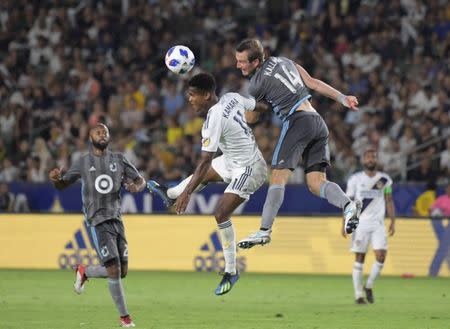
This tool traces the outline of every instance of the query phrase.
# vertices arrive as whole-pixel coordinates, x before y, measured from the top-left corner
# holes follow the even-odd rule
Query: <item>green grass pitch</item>
[[[305,329],[443,329],[450,328],[450,280],[443,278],[423,278],[403,279],[395,277],[381,277],[377,282],[374,290],[376,300],[374,305],[354,305],[351,276],[291,275],[244,274],[230,293],[221,297],[215,296],[213,292],[220,278],[216,273],[153,272],[130,272],[125,281],[125,289],[130,312],[138,328],[145,329],[207,329],[253,328],[258,329],[292,328]],[[90,279],[83,295],[77,295],[72,291],[73,272],[64,271],[1,270],[0,275],[0,329],[27,329],[118,328],[118,316],[109,295],[106,279]]]

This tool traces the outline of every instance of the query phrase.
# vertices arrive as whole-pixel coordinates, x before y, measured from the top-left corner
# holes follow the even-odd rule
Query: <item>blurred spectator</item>
[[[7,184],[3,182],[0,182],[0,212],[12,212],[14,209],[14,196],[13,194],[9,192],[9,188]]]
[[[355,93],[360,101],[360,112],[343,112],[340,105],[324,97],[312,97],[313,104],[328,123],[332,156],[340,162],[329,170],[338,182],[343,180],[355,166],[356,158],[368,144],[380,145],[379,154],[390,171],[398,171],[407,160],[409,167],[417,166],[421,159],[414,149],[424,143],[431,144],[422,148],[428,156],[434,157],[429,170],[434,177],[436,169],[442,180],[448,173],[447,146],[442,142],[450,133],[450,22],[447,2],[399,1],[283,1],[276,4],[270,1],[211,2],[187,1],[125,1],[123,8],[118,1],[27,1],[10,1],[0,8],[1,33],[0,38],[0,173],[16,180],[31,179],[25,167],[34,168],[37,162],[46,170],[53,163],[65,164],[82,153],[84,148],[80,140],[87,140],[89,125],[105,121],[125,142],[125,147],[137,157],[138,170],[146,172],[150,158],[158,158],[158,165],[151,165],[151,171],[163,177],[176,166],[181,178],[189,174],[198,157],[201,120],[192,113],[183,93],[186,80],[196,72],[207,69],[217,77],[219,95],[229,91],[247,92],[248,80],[235,73],[234,47],[241,37],[259,37],[268,53],[293,58],[316,76],[336,86],[345,93]],[[163,63],[166,50],[176,44],[187,44],[196,54],[196,65],[193,71],[183,76],[169,74]],[[280,122],[272,119],[273,115],[262,115],[259,123],[254,126],[255,137],[265,157],[269,162],[280,130]],[[383,155],[389,136],[400,143]],[[406,175],[410,179],[425,179],[418,168]],[[435,165],[440,153],[440,164]]]

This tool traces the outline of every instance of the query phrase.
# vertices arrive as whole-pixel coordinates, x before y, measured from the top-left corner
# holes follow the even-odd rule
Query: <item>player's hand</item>
[[[139,192],[138,186],[133,182],[128,182],[130,183],[124,183],[124,186],[127,191],[131,193],[134,193]]]
[[[57,182],[61,180],[62,173],[62,169],[60,168],[55,168],[51,170],[50,171],[48,176],[51,182]]]
[[[389,236],[393,236],[395,233],[395,222],[391,222],[389,226]]]
[[[347,107],[348,107],[352,110],[357,111],[358,109],[358,101],[356,97],[351,95],[346,95],[345,98],[345,102]]]
[[[190,199],[190,194],[184,191],[177,199],[174,206],[177,214],[181,214],[185,212],[186,209]]]

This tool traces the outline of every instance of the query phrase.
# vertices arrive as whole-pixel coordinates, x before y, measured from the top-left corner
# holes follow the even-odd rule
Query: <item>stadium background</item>
[[[441,329],[449,326],[450,226],[447,219],[430,219],[428,207],[437,196],[442,194],[450,176],[450,2],[443,0],[332,0],[177,0],[0,0],[0,213],[0,246],[0,325],[1,329],[108,328],[117,319],[103,282],[90,282],[85,296],[75,296],[70,290],[74,274],[66,269],[76,262],[95,263],[97,259],[82,221],[79,184],[59,193],[47,182],[47,171],[54,166],[67,166],[88,149],[87,136],[90,125],[105,121],[112,133],[111,148],[125,153],[143,175],[172,185],[192,172],[199,157],[201,119],[197,118],[183,96],[187,78],[203,69],[214,74],[218,82],[218,94],[237,90],[245,95],[248,83],[235,68],[234,47],[244,37],[260,37],[268,54],[287,56],[297,61],[312,74],[342,91],[359,96],[360,112],[350,113],[333,101],[313,94],[312,103],[328,123],[333,166],[327,174],[343,186],[349,175],[360,168],[359,155],[368,144],[378,147],[380,167],[394,178],[394,200],[399,216],[396,235],[391,240],[384,274],[376,285],[377,302],[362,311],[353,304],[351,273],[353,257],[348,250],[349,241],[340,237],[340,211],[306,191],[301,166],[293,174],[274,233],[274,242],[263,248],[238,253],[238,267],[245,272],[233,292],[219,299],[213,295],[218,271],[223,261],[214,220],[210,215],[224,186],[211,186],[194,197],[187,216],[161,215],[164,209],[160,201],[146,193],[122,195],[125,223],[130,244],[130,272],[125,282],[129,306],[139,329],[238,328],[367,329]],[[185,44],[195,52],[197,63],[192,73],[184,77],[170,75],[164,65],[164,53],[174,44]],[[267,187],[263,188],[233,218],[239,238],[256,229]],[[280,121],[268,114],[252,128],[265,158],[269,160],[280,130]],[[374,257],[369,253],[364,271],[369,270]]]
[[[48,241],[37,234],[34,238],[24,234],[23,222],[38,228],[45,217],[20,217],[17,212],[81,212],[81,200],[77,185],[65,192],[56,192],[47,181],[48,168],[68,165],[88,149],[87,136],[89,126],[103,121],[110,127],[112,138],[110,148],[125,153],[145,177],[172,184],[192,173],[199,158],[201,119],[196,117],[184,96],[184,81],[201,70],[211,71],[217,78],[219,95],[231,90],[246,93],[248,83],[235,68],[234,47],[243,37],[259,37],[268,53],[292,58],[305,67],[314,76],[328,82],[343,92],[357,95],[361,105],[359,112],[347,112],[337,103],[323,97],[313,97],[312,103],[325,119],[330,130],[330,145],[333,165],[328,174],[330,178],[344,185],[349,175],[360,168],[358,156],[367,145],[377,145],[381,169],[389,173],[395,180],[394,200],[400,216],[423,218],[417,221],[407,218],[400,220],[398,239],[402,239],[402,229],[417,228],[412,238],[422,240],[430,250],[441,250],[442,275],[448,276],[448,234],[444,234],[448,223],[443,219],[439,229],[429,220],[428,206],[436,196],[442,194],[450,176],[450,32],[450,5],[445,1],[307,1],[113,1],[47,1],[5,0],[0,3],[0,192],[1,208],[10,214],[1,217],[0,241],[9,241],[10,237],[24,238],[29,244],[20,244],[24,248]],[[323,215],[338,214],[338,210],[306,192],[302,167],[298,167],[291,179],[282,214],[301,216],[315,215],[313,226],[329,222]],[[189,75],[182,77],[169,74],[163,63],[165,51],[174,44],[185,44],[195,52],[197,64]],[[265,158],[269,160],[280,130],[280,122],[272,115],[266,115],[252,128]],[[125,212],[163,212],[162,204],[145,194],[134,196],[128,194],[123,197]],[[208,189],[195,199],[190,213],[208,214],[212,211],[221,187]],[[73,217],[60,215],[51,219],[65,224],[65,236],[58,248],[65,249],[74,232]],[[254,214],[260,212],[264,198],[264,188],[239,212]],[[417,274],[429,274],[434,253],[429,252]],[[0,267],[36,267],[32,264],[11,265],[3,251]],[[45,234],[53,236],[52,230],[45,229]],[[209,233],[195,243],[203,243]],[[392,274],[401,274],[408,269],[402,269]],[[174,230],[167,222],[167,230]]]

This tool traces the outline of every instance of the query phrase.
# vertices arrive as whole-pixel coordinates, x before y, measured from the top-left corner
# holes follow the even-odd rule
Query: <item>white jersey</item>
[[[356,200],[360,200],[363,204],[358,228],[365,229],[370,229],[377,225],[384,225],[384,221],[386,212],[385,197],[385,190],[392,186],[392,180],[386,173],[378,172],[372,177],[369,176],[363,171],[353,174],[348,180],[346,192],[347,196]]]
[[[216,104],[209,109],[207,116],[202,128],[202,151],[211,152],[215,152],[220,148],[224,156],[226,165],[233,168],[250,166],[262,158],[261,153],[258,148],[251,128],[247,125],[244,112],[253,110],[256,104],[254,98],[246,98],[237,93],[225,93]]]

